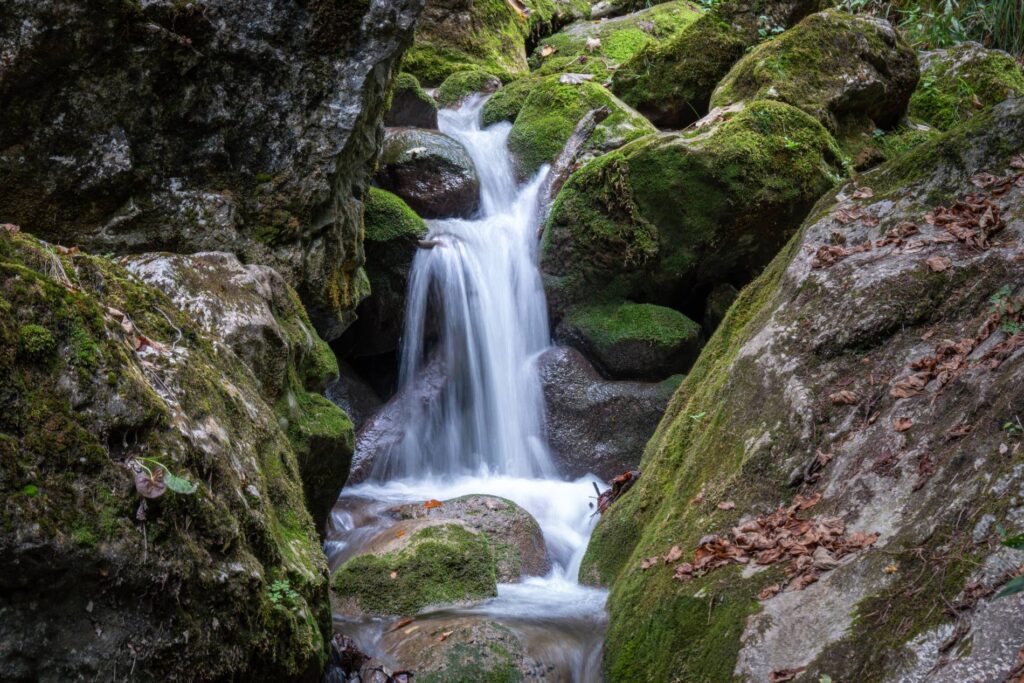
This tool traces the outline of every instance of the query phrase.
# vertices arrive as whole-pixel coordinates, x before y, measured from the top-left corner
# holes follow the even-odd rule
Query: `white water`
[[[550,680],[597,681],[606,591],[580,586],[576,577],[593,525],[594,476],[569,482],[558,479],[545,442],[542,389],[534,360],[549,344],[546,304],[537,265],[536,240],[540,193],[547,169],[523,185],[517,184],[506,142],[511,126],[505,122],[482,130],[479,123],[484,97],[474,97],[458,110],[443,110],[438,118],[441,131],[462,142],[476,165],[481,182],[480,218],[430,221],[428,238],[438,246],[417,253],[410,278],[401,363],[400,389],[410,387],[427,362],[427,312],[437,321],[436,345],[428,352],[442,356],[447,381],[439,399],[425,404],[408,393],[408,419],[402,443],[375,462],[371,481],[344,490],[332,517],[326,550],[334,568],[392,523],[386,509],[402,503],[479,494],[499,495],[514,501],[538,519],[553,566],[546,577],[526,577],[520,583],[499,585],[498,597],[479,606],[419,614],[418,621],[437,615],[484,615],[520,633],[532,658],[554,667]],[[386,659],[386,653],[374,652],[384,624],[339,620],[341,629],[353,635],[367,651]]]

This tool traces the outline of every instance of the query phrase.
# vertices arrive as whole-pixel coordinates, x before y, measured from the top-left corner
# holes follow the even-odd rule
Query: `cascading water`
[[[517,584],[499,584],[498,597],[475,607],[446,609],[417,615],[418,622],[444,618],[488,618],[517,632],[531,657],[548,668],[543,680],[585,682],[600,680],[599,657],[605,620],[605,591],[579,585],[576,576],[593,524],[593,476],[569,482],[558,479],[545,443],[542,389],[534,360],[550,344],[545,301],[537,265],[536,229],[546,169],[524,185],[517,184],[506,142],[511,126],[505,122],[482,130],[480,122],[484,98],[477,95],[457,110],[443,110],[438,118],[441,131],[460,141],[474,160],[481,182],[481,212],[477,220],[450,219],[430,222],[427,240],[435,245],[416,254],[409,285],[398,400],[404,400],[404,434],[396,446],[375,461],[371,480],[344,490],[334,511],[326,547],[332,567],[337,567],[394,523],[386,511],[397,504],[481,493],[509,498],[532,514],[542,529],[553,569],[546,577],[527,577]],[[355,637],[363,649],[387,661],[388,656],[379,645],[386,623],[336,615],[339,630]],[[440,362],[445,379],[439,395],[425,402],[413,389],[420,374]]]

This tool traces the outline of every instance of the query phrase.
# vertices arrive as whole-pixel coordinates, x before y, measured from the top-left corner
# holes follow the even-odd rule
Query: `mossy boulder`
[[[981,172],[1016,175],[1024,145],[1024,99],[999,104],[993,110],[826,195],[792,241],[757,279],[743,290],[674,397],[641,462],[643,477],[600,518],[583,563],[580,577],[611,586],[604,664],[610,680],[765,681],[781,670],[798,670],[800,681],[927,679],[940,669],[948,680],[1001,679],[1018,664],[1020,598],[972,598],[997,592],[1021,561],[1000,543],[1000,524],[1012,535],[1024,529],[1020,440],[1003,432],[1004,419],[1024,405],[1024,355],[988,352],[1014,345],[1015,326],[983,327],[994,311],[991,296],[1020,297],[1024,266],[1018,255],[1024,234],[1022,188],[984,195],[1006,221],[996,241],[982,250],[945,237],[950,233],[923,220],[936,206],[980,192],[971,179]],[[789,580],[777,563],[755,572],[734,564],[678,581],[669,562],[644,571],[640,563],[678,546],[687,562],[707,535],[728,535],[739,524],[793,502],[797,494],[820,503],[799,514],[808,519],[841,518],[847,533],[880,534],[874,545],[853,552],[807,587],[774,593]],[[906,380],[946,348],[943,340],[963,340],[946,367],[964,363],[952,376],[927,375],[919,393]],[[920,250],[873,243],[910,220],[919,227]],[[871,248],[824,266],[814,257],[823,246],[871,244]],[[846,221],[839,208],[863,210],[865,218]],[[933,258],[949,259],[949,269],[937,271],[926,265]],[[979,333],[989,338],[975,348]]]
[[[0,229],[0,525],[0,590],[4,595],[4,617],[0,622],[0,678],[11,680],[106,679],[135,667],[135,677],[157,680],[179,678],[183,660],[206,677],[299,679],[322,670],[330,628],[327,565],[306,503],[297,455],[261,382],[242,357],[165,294],[111,260],[59,248],[6,226]],[[130,463],[145,456],[197,486],[190,496],[167,491],[143,504]],[[32,340],[32,355],[24,354],[25,340]],[[271,586],[288,587],[278,599]]]
[[[919,78],[916,54],[887,21],[871,17],[851,15],[838,10],[829,10],[811,15],[773,40],[762,43],[739,61],[718,85],[710,100],[710,107],[725,107],[737,102],[765,98],[788,103],[812,115],[834,132],[850,129],[865,131],[890,127],[902,117]]]
[[[921,80],[910,101],[908,115],[941,130],[946,130],[1009,98],[1024,96],[1024,72],[1019,64],[1010,54],[997,50],[989,50],[976,43],[966,42],[947,49],[921,52]]]
[[[532,76],[524,76],[506,84],[491,96],[485,104],[482,111],[482,122],[485,127],[503,121],[514,122],[530,93],[540,80]]]
[[[416,77],[403,71],[395,80],[390,105],[384,117],[385,126],[396,127],[412,127],[430,129],[436,129],[438,125],[437,117],[438,103],[422,87]]]
[[[701,345],[701,327],[676,310],[651,304],[639,304],[627,301],[622,303],[580,307],[573,309],[563,318],[555,333],[556,341],[574,346],[584,352],[606,376],[615,379],[660,380],[672,375],[685,372],[696,358]]]
[[[235,255],[218,252],[209,252],[194,255],[148,254],[124,260],[129,269],[147,283],[161,290],[209,335],[226,343],[253,372],[267,401],[273,405],[297,455],[308,504],[318,529],[322,530],[331,507],[347,477],[354,446],[354,427],[344,412],[319,394],[338,377],[338,363],[331,349],[318,337],[297,295],[280,274],[265,266],[241,264]]]
[[[612,90],[628,104],[639,111],[656,125],[663,128],[680,128],[701,118],[708,112],[710,97],[717,84],[749,47],[756,45],[761,38],[789,27],[810,13],[824,8],[828,3],[818,0],[771,0],[759,2],[752,0],[722,0],[691,24],[664,42],[649,45],[640,50],[616,70],[612,82]]]
[[[482,495],[469,495],[444,501],[441,506],[428,508],[421,503],[403,505],[391,510],[391,515],[400,522],[385,533],[385,539],[400,530],[411,535],[417,528],[450,522],[459,523],[472,532],[485,534],[493,549],[498,582],[517,582],[524,576],[543,576],[549,571],[550,566],[543,534],[537,521],[525,510],[510,500],[496,496]]]
[[[840,153],[832,137],[818,121],[792,106],[772,101],[758,101],[738,111],[719,112],[691,133],[647,136],[590,162],[569,178],[557,196],[543,234],[541,264],[553,319],[558,321],[567,309],[580,304],[595,305],[628,299],[687,310],[700,309],[693,296],[721,281],[746,282],[764,266],[788,239],[819,196],[841,177]]]
[[[658,4],[627,15],[599,21],[578,21],[568,26],[558,33],[543,39],[534,50],[530,61],[536,75],[547,75],[558,73],[584,73],[593,75],[599,83],[607,81],[618,67],[643,48],[662,42],[691,24],[700,16],[702,11],[698,5],[687,0],[677,0]]]
[[[595,129],[585,144],[584,150],[607,150],[619,147],[626,142],[657,131],[651,124],[604,88],[593,82],[563,83],[560,76],[555,75],[540,80],[530,92],[517,115],[508,139],[509,150],[515,155],[519,172],[524,177],[532,175],[545,164],[552,163],[562,151],[580,121],[589,111],[604,107],[612,112]]]
[[[497,573],[494,552],[486,534],[471,532],[457,522],[424,527],[395,541],[395,549],[375,554],[362,554],[347,560],[334,574],[330,585],[344,613],[386,616],[411,615],[428,606],[467,604],[497,595]]]
[[[469,97],[475,94],[489,94],[498,90],[501,86],[501,80],[485,71],[475,70],[457,72],[446,78],[436,92],[437,101],[441,107],[455,108]]]
[[[409,275],[419,242],[427,233],[427,224],[401,198],[380,188],[370,187],[365,202],[365,249],[367,256],[367,272],[371,286],[371,294],[357,309],[358,319],[343,338],[343,347],[354,356],[370,356],[396,351],[403,330],[406,295]]]
[[[480,185],[475,164],[464,147],[456,140],[440,132],[408,128],[387,130],[375,179],[381,187],[399,196],[423,218],[471,217],[478,209],[480,201]]]

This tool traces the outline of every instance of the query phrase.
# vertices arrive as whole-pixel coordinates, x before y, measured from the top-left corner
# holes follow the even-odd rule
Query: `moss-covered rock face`
[[[414,75],[403,72],[396,77],[391,99],[391,103],[384,118],[385,125],[392,127],[413,127],[429,129],[436,129],[438,125],[437,118],[438,104],[422,87]]]
[[[479,93],[486,94],[493,93],[501,87],[501,80],[485,71],[475,70],[457,72],[448,77],[437,90],[436,97],[440,107],[456,107],[471,95]]]
[[[503,121],[514,122],[527,98],[540,79],[530,76],[523,76],[505,85],[488,99],[482,110],[482,122],[485,127]]]
[[[169,680],[233,677],[291,679],[318,672],[324,663],[325,635],[330,633],[326,561],[305,503],[297,456],[266,394],[267,387],[230,346],[207,335],[206,327],[179,309],[177,303],[109,260],[58,248],[0,227],[0,489],[0,589],[4,596],[4,618],[0,620],[0,678],[10,680],[107,679],[135,668],[137,678]],[[127,461],[150,457],[198,486],[192,496],[167,492],[143,505]],[[329,360],[309,362],[311,376],[330,374]]]
[[[333,575],[331,586],[344,612],[374,615],[411,615],[428,606],[451,604],[465,604],[497,595],[497,577],[494,551],[486,535],[470,531],[457,523],[426,526],[401,540],[397,549],[379,554],[365,554],[349,559]]]
[[[278,269],[300,294],[321,336],[334,340],[352,320],[362,291],[361,203],[379,148],[380,125],[392,80],[422,5],[421,0],[269,3],[104,0],[86,5],[70,0],[18,1],[0,7],[0,44],[5,55],[3,93],[4,124],[0,129],[0,175],[4,180],[0,209],[3,220],[28,226],[45,239],[107,253],[228,251]]]
[[[520,174],[525,177],[533,174],[545,164],[553,162],[561,152],[580,121],[589,111],[604,107],[611,112],[596,128],[586,142],[585,149],[603,151],[617,148],[626,142],[657,131],[650,123],[601,86],[590,81],[584,81],[576,84],[562,83],[559,76],[550,76],[539,81],[529,94],[518,113],[508,139],[508,146],[516,157]]]
[[[600,83],[608,80],[616,68],[645,47],[658,44],[692,24],[701,14],[699,6],[687,0],[677,0],[659,4],[628,15],[600,21],[582,21],[571,24],[560,32],[541,41],[534,51],[530,61],[536,73],[542,75],[557,73],[591,73]]]
[[[694,292],[724,280],[747,281],[776,254],[814,202],[840,177],[839,152],[829,133],[812,117],[786,104],[760,100],[743,110],[718,114],[692,133],[649,136],[589,162],[569,179],[555,201],[542,240],[541,264],[553,317],[557,321],[567,308],[578,303],[597,304],[631,299],[680,308]]]
[[[711,107],[724,107],[738,102],[765,98],[786,102],[812,115],[834,132],[851,128],[866,131],[892,126],[903,114],[919,77],[916,54],[886,21],[870,17],[852,16],[836,9],[811,15],[775,39],[762,43],[737,63],[715,89],[710,102]]]
[[[479,191],[480,187],[476,168],[465,148],[456,140],[440,132],[415,129],[389,129],[385,139],[378,170],[375,178],[381,187],[399,196],[421,216],[428,218],[471,217],[478,209],[480,201]]]
[[[744,289],[674,397],[640,464],[645,475],[599,521],[580,576],[610,585],[610,625],[605,641],[605,670],[609,680],[765,681],[776,671],[806,667],[795,680],[926,680],[940,667],[949,681],[1004,676],[1017,664],[1020,598],[990,599],[1021,559],[999,545],[999,524],[1012,533],[1024,531],[1024,472],[1021,437],[1002,428],[1024,405],[1024,357],[1014,312],[1024,278],[1024,191],[1010,183],[1005,194],[970,182],[979,172],[1018,175],[1024,150],[1024,99],[1010,102],[868,174],[823,199],[799,233],[756,281]],[[732,565],[680,582],[669,564],[642,571],[640,561],[679,546],[688,561],[705,534],[728,534],[738,523],[792,501],[797,494],[821,501],[800,516],[842,518],[847,531],[880,534],[874,546],[854,552],[804,590],[759,593],[767,586],[788,581],[778,564],[756,572]],[[992,203],[1003,223],[988,224],[984,247],[966,245],[925,214],[967,196]],[[884,239],[887,234],[906,235],[908,221],[919,231],[909,237]],[[826,253],[841,259],[830,266]]]
[[[987,49],[976,43],[967,42],[947,49],[921,53],[921,75],[920,82],[910,101],[909,115],[941,130],[946,130],[1009,98],[1024,96],[1024,72],[1012,56],[1001,51]]]
[[[707,113],[710,97],[717,84],[750,46],[756,45],[761,38],[785,29],[811,13],[824,8],[828,3],[821,0],[722,0],[694,22],[663,43],[649,45],[640,50],[616,70],[612,81],[612,91],[661,128],[680,128],[699,119]]]
[[[403,327],[408,277],[417,248],[418,241],[427,234],[427,225],[400,197],[379,188],[370,188],[365,201],[365,248],[367,256],[367,271],[372,293],[357,309],[358,319],[346,334],[342,344],[355,356],[377,355],[397,350]]]
[[[234,255],[214,252],[193,255],[151,254],[127,259],[124,264],[147,283],[160,289],[209,336],[227,343],[258,379],[265,399],[273,405],[297,455],[309,508],[320,530],[347,476],[354,446],[353,426],[343,411],[319,395],[338,375],[338,365],[332,351],[314,330],[296,293],[277,272],[265,266],[241,264]]]
[[[701,330],[699,325],[677,311],[662,306],[624,302],[620,303],[577,308],[568,313],[557,328],[555,336],[559,342],[569,344],[583,350],[606,376],[617,379],[661,380],[671,375],[685,372],[696,358],[701,342]]]

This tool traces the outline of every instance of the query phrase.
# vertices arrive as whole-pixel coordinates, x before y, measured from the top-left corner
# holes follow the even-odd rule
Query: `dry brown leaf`
[[[874,194],[873,190],[869,187],[859,187],[853,192],[852,197],[855,199],[865,199],[872,198]]]
[[[913,425],[912,419],[905,417],[901,417],[893,420],[893,428],[898,432],[903,432],[909,430]]]
[[[951,267],[952,261],[949,257],[943,256],[934,256],[926,259],[926,264],[932,272],[941,272],[945,271]]]
[[[847,390],[842,390],[832,394],[828,397],[833,405],[855,405],[858,401],[857,396],[853,391]]]
[[[727,511],[735,509],[736,506],[734,502],[730,501],[724,501],[719,503],[718,503],[716,507],[721,510]]]
[[[767,600],[775,596],[780,592],[782,587],[778,582],[765,587],[761,590],[757,596],[759,600]]]
[[[894,563],[886,566],[883,570],[887,574],[895,574],[898,570],[898,565]]]
[[[413,622],[414,618],[403,618],[395,623],[389,630],[388,632],[393,632],[398,630],[404,627]]]
[[[664,557],[664,563],[667,564],[673,563],[680,559],[683,553],[681,548],[677,545],[674,545]]]
[[[545,45],[540,49],[540,54],[542,58],[546,58],[557,52],[557,48],[553,46],[549,45]]]
[[[397,578],[397,571],[391,571],[389,575],[390,579],[392,579],[393,580]]]
[[[791,680],[804,671],[807,667],[799,667],[795,668],[772,671],[769,678],[769,683],[783,683]]]
[[[0,229],[1,229],[10,234],[16,234],[21,231],[18,225],[10,223],[0,224]]]
[[[441,633],[438,639],[438,642],[443,642],[450,636],[455,632],[453,631],[446,631]]]
[[[438,508],[443,506],[443,503],[441,501],[434,499],[430,499],[424,503],[424,508],[428,509],[433,509]]]
[[[642,560],[640,564],[640,570],[646,570],[656,565],[660,558],[656,556],[652,556]]]

